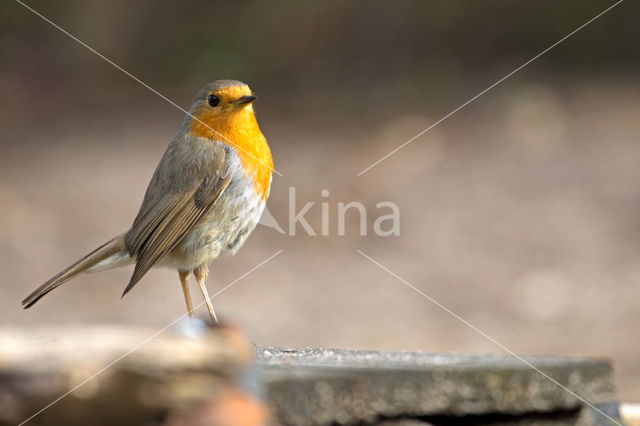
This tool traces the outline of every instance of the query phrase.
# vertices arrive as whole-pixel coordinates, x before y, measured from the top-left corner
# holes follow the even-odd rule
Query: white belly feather
[[[189,270],[210,262],[221,256],[233,255],[242,245],[258,223],[266,203],[255,191],[252,177],[245,174],[244,170],[240,165],[240,160],[232,148],[229,154],[229,168],[232,177],[232,181],[211,209],[185,237],[179,245],[158,263],[162,266],[166,266],[183,270]]]

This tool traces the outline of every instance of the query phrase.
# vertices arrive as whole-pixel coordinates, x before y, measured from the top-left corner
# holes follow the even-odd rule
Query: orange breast
[[[222,142],[235,148],[239,156],[242,165],[247,175],[252,177],[255,191],[264,201],[268,197],[271,180],[271,175],[274,165],[269,145],[259,128],[252,106],[248,106],[239,111],[221,115],[205,110],[196,115],[199,120],[192,120],[190,126],[190,135],[197,137],[203,137]]]

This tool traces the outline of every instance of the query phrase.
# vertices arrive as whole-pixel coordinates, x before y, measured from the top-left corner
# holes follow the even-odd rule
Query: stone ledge
[[[292,425],[366,423],[375,423],[382,419],[424,419],[432,416],[458,418],[465,416],[507,416],[507,425],[509,416],[521,416],[523,422],[528,414],[566,414],[560,423],[547,424],[579,424],[588,425],[611,424],[607,418],[585,406],[583,402],[513,356],[420,353],[311,349],[261,348],[256,355],[268,389],[268,398],[283,423]],[[607,360],[592,358],[545,357],[525,357],[527,361],[582,397],[614,417],[618,417],[612,366]]]
[[[611,424],[609,420],[534,370],[511,356],[268,348],[257,349],[255,362],[251,362],[254,348],[240,329],[231,326],[210,328],[202,323],[186,321],[165,332],[124,327],[78,327],[39,329],[0,329],[0,425],[19,423],[94,374],[99,374],[36,417],[31,423],[40,425],[79,424],[107,425],[162,424],[166,426],[206,424],[234,417],[236,424],[265,425],[271,411],[275,415],[269,424],[308,425],[358,424],[362,425],[411,426],[487,425],[588,426]],[[595,358],[527,357],[526,360],[612,416],[618,418],[618,407],[610,362]],[[263,394],[271,410],[257,399]]]

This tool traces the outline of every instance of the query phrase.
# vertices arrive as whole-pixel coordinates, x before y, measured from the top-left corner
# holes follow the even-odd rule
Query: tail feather
[[[68,267],[64,270],[53,277],[43,284],[22,301],[22,306],[25,310],[35,304],[41,298],[51,291],[82,272],[88,272],[92,267],[114,255],[120,253],[125,250],[124,237],[121,235],[104,244]]]

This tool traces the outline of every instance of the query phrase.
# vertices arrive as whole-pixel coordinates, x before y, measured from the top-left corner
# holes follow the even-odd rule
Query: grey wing
[[[184,139],[172,142],[160,163],[151,181],[142,205],[130,231],[125,235],[125,245],[131,257],[137,259],[134,272],[123,294],[127,294],[158,260],[175,248],[189,231],[196,225],[201,217],[214,205],[231,181],[226,165],[226,150],[223,144],[200,140]]]

